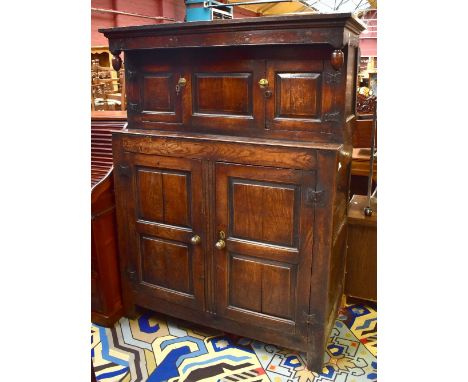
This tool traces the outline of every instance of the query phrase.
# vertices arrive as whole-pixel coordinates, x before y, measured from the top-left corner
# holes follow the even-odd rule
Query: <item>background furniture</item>
[[[377,98],[372,96],[368,97],[358,93],[357,96],[357,111],[358,113],[356,123],[352,133],[353,150],[352,159],[352,173],[350,191],[352,196],[356,194],[361,195],[367,194],[368,180],[370,161],[371,133],[374,121],[373,117],[377,104]],[[377,185],[377,158],[375,155],[373,166],[373,190]],[[377,132],[376,130],[375,147],[377,151]]]
[[[346,264],[346,283],[345,292],[347,296],[376,302],[377,298],[377,204],[376,199],[372,198],[371,206],[374,212],[370,217],[364,215],[363,210],[367,202],[367,196],[363,195],[354,195],[350,202],[348,213],[348,250]]]
[[[125,51],[129,129],[113,134],[114,171],[124,306],[126,315],[135,317],[137,305],[215,328],[306,352],[308,368],[320,372],[327,340],[339,307],[344,286],[348,195],[351,155],[351,131],[355,121],[355,104],[358,36],[364,27],[349,14],[317,15],[262,18],[131,27],[101,30],[109,39],[115,70],[121,67],[120,52]]]
[[[101,110],[126,110],[125,89],[125,81],[124,70],[123,68],[117,72],[117,77],[115,77],[116,72],[111,67],[103,66],[100,63],[99,59],[92,59],[91,64],[91,107],[92,111]]]
[[[116,320],[122,316],[122,307],[120,281],[118,269],[118,258],[116,232],[114,191],[113,182],[113,172],[111,133],[112,129],[122,129],[126,124],[126,116],[108,112],[104,113],[94,112],[91,124],[91,236],[91,292],[92,322],[105,326],[112,326]]]

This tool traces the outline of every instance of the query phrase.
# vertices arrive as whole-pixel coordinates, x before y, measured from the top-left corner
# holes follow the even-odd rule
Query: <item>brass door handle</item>
[[[190,240],[193,245],[198,245],[201,241],[201,237],[199,235],[195,235],[190,239],[192,240]]]
[[[176,93],[178,96],[180,92],[186,85],[187,81],[185,78],[181,77],[180,77],[178,81],[178,82],[175,87]]]
[[[219,250],[221,250],[225,248],[226,244],[224,240],[221,239],[216,242],[215,247]]]
[[[226,246],[225,240],[226,236],[224,231],[220,231],[219,234],[219,240],[215,243],[215,247],[219,250],[221,250],[225,248]]]
[[[260,88],[264,88],[268,87],[269,83],[267,79],[263,78],[261,79],[260,79],[258,83],[260,87]]]

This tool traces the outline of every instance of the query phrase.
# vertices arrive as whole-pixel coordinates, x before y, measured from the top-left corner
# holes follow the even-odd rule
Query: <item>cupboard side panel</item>
[[[127,156],[124,152],[122,141],[122,136],[118,134],[113,134],[112,137],[114,169],[113,173],[114,177],[114,183],[116,210],[116,217],[118,237],[119,263],[122,293],[122,297],[125,316],[131,318],[136,316],[133,286],[128,277],[127,270],[136,268],[131,256],[131,236],[128,231],[128,226],[130,223],[128,213],[129,208],[133,208],[133,203],[132,198],[129,192],[131,188],[128,177],[122,175],[122,167],[128,169]]]

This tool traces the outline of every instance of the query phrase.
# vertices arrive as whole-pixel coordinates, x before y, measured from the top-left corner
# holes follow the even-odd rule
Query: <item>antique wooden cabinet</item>
[[[317,371],[321,370],[325,348],[342,297],[346,246],[346,219],[351,153],[351,130],[355,120],[355,94],[358,53],[358,36],[364,27],[349,14],[276,17],[116,28],[101,30],[109,39],[115,70],[121,66],[120,53],[125,53],[129,129],[113,134],[116,197],[124,306],[127,316],[135,315],[135,306],[145,307],[204,325],[306,352],[308,368]]]

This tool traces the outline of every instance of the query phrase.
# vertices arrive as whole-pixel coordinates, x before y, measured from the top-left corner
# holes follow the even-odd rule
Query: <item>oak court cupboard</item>
[[[248,19],[136,26],[100,30],[108,38],[114,69],[119,70],[124,52],[128,116],[128,129],[113,133],[114,172],[123,299],[126,316],[134,316],[136,305],[207,326],[307,353],[307,365],[310,370],[320,371],[329,334],[337,314],[343,290],[347,223],[346,219],[351,155],[351,131],[355,122],[355,102],[359,33],[365,28],[350,13],[252,18]]]

